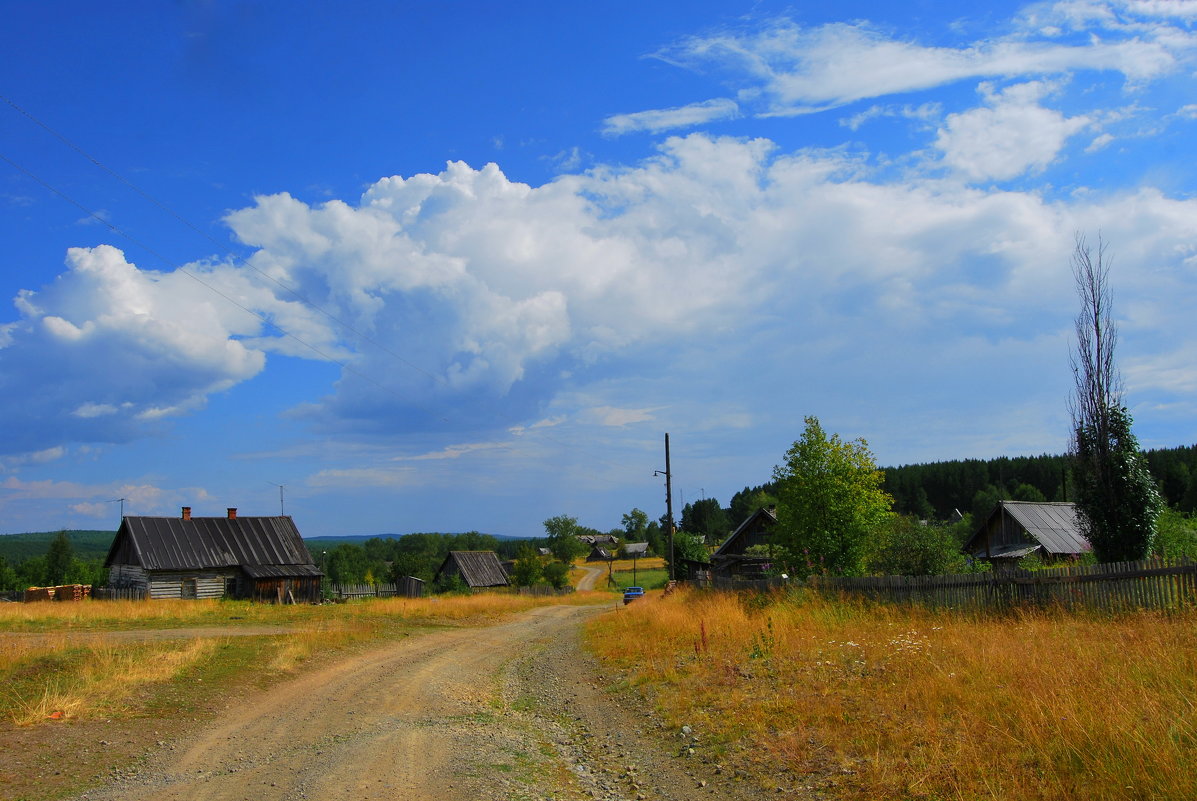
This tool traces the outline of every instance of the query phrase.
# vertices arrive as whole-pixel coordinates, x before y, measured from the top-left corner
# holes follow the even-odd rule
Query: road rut
[[[138,773],[121,775],[110,784],[77,797],[91,801],[152,799],[156,801],[270,801],[301,798],[328,800],[485,801],[504,799],[601,799],[605,801],[673,801],[696,796],[725,799],[750,798],[752,789],[679,745],[648,711],[621,707],[604,692],[604,681],[579,645],[580,623],[610,607],[541,607],[498,625],[437,631],[379,647],[260,693],[184,740],[166,744]]]

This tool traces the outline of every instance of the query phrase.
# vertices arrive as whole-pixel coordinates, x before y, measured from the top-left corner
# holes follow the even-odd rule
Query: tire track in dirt
[[[739,801],[757,797],[759,791],[694,751],[698,740],[681,742],[647,710],[623,707],[606,693],[596,663],[580,649],[580,624],[606,609],[618,615],[618,602],[609,607],[544,606],[497,625],[436,631],[387,644],[260,693],[186,739],[167,744],[137,773],[122,773],[107,786],[81,794],[79,801],[279,801],[283,799],[445,801],[506,801],[510,799],[632,801],[680,801],[698,796]]]
[[[472,797],[454,793],[455,755],[470,747],[468,739],[480,720],[490,714],[500,667],[526,642],[575,628],[581,619],[597,610],[584,607],[554,607],[535,610],[514,621],[490,627],[446,630],[423,635],[355,657],[272,689],[231,713],[227,718],[157,758],[148,771],[79,797],[91,799],[208,799],[212,801],[311,798],[392,799],[398,795],[411,800]]]

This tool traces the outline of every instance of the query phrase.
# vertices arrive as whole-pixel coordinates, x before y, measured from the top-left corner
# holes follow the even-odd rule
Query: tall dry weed
[[[0,675],[7,679],[0,695],[0,706],[11,722],[21,726],[52,719],[80,717],[95,713],[111,713],[120,711],[127,699],[149,684],[169,680],[211,654],[217,642],[213,639],[158,642],[128,642],[96,637],[83,642],[68,643],[65,638],[54,638],[11,648],[0,663]]]
[[[684,593],[632,605],[591,625],[590,639],[600,656],[650,692],[675,724],[689,723],[721,748],[748,741],[745,757],[785,766],[814,785],[832,787],[844,798],[1197,798],[1197,614],[1170,616],[1147,613],[1110,618],[1039,611],[1012,617],[966,617],[906,607],[854,605],[789,594],[762,599],[712,593]]]

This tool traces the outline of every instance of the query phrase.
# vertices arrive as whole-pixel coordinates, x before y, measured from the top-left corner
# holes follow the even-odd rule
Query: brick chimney
[[[191,506],[183,506],[181,516],[183,520],[191,520]]]
[[[231,519],[236,519],[237,515],[237,508],[233,507],[227,507],[227,515],[228,519],[233,520]]]

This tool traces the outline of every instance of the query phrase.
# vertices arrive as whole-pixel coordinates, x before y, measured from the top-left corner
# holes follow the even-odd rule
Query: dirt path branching
[[[139,764],[114,769],[102,785],[75,796],[90,801],[203,799],[212,801],[294,799],[459,799],[475,801],[518,799],[602,799],[612,801],[679,800],[705,796],[734,800],[755,795],[734,773],[704,756],[695,737],[665,730],[631,695],[619,696],[581,647],[581,625],[597,613],[619,614],[617,602],[605,607],[544,606],[498,624],[438,630],[351,652],[313,670],[188,721],[186,713],[143,721],[157,730],[148,755]],[[105,737],[99,722],[72,727],[75,737]],[[78,745],[103,749],[113,746],[107,739]]]

